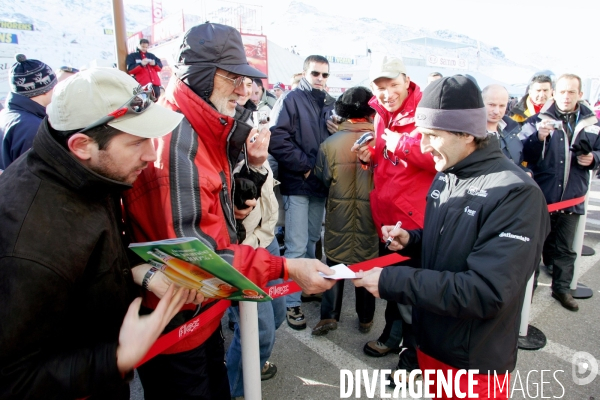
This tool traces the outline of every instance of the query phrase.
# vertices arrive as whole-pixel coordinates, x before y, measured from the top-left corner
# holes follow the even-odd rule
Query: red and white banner
[[[152,3],[152,24],[154,24],[162,20],[163,19],[162,0],[153,0]]]

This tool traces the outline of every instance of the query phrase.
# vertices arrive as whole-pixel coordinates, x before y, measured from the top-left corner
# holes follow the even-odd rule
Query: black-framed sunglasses
[[[77,69],[72,67],[66,66],[61,66],[59,69],[62,71],[70,73],[77,73],[80,71]]]
[[[156,100],[152,83],[143,86],[139,86],[134,90],[134,94],[132,98],[122,106],[79,131],[80,134],[85,132],[106,124],[127,114],[140,114],[147,110]]]
[[[235,78],[230,78],[224,75],[217,73],[214,74],[217,75],[225,79],[232,81],[234,88],[238,88],[239,87],[243,84],[245,77],[246,76],[239,76]]]
[[[311,71],[310,74],[314,77],[319,77],[321,74],[325,80],[326,79],[330,76],[330,73],[323,73],[316,71]]]
[[[395,161],[389,158],[387,146],[384,146],[383,151],[383,158],[389,161],[395,166],[398,164],[399,160],[397,156],[394,156],[395,160]]]

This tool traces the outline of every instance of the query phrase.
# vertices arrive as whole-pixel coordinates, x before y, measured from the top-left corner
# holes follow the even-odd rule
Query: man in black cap
[[[477,369],[482,376],[475,375],[478,382],[474,391],[486,399],[488,383],[486,374],[498,374],[501,383],[505,375],[514,369],[516,362],[518,332],[526,285],[538,264],[544,240],[550,230],[544,196],[534,181],[501,152],[497,137],[486,133],[486,112],[481,94],[476,84],[464,76],[458,75],[433,82],[427,87],[416,111],[416,125],[422,134],[421,151],[432,155],[438,172],[428,193],[424,228],[408,231],[390,226],[382,227],[383,238],[393,237],[391,250],[421,251],[422,269],[403,267],[377,268],[360,275],[354,284],[365,287],[375,296],[413,306],[413,324],[416,329],[420,369],[451,370],[453,378],[458,370]],[[508,389],[504,389],[500,398],[508,398]],[[466,380],[459,385],[466,393]]]
[[[46,107],[50,102],[53,89],[57,82],[56,76],[51,68],[41,61],[26,58],[24,54],[17,54],[15,63],[9,73],[11,89],[6,101],[7,107],[0,112],[0,169],[5,169],[24,152],[31,148],[34,137],[42,120],[46,115]]]
[[[259,131],[248,124],[246,118],[234,119],[244,110],[236,103],[240,96],[245,96],[244,77],[266,78],[261,72],[248,65],[240,33],[230,26],[206,23],[193,27],[184,34],[173,76],[161,101],[161,105],[184,114],[184,119],[173,132],[157,140],[158,160],[142,173],[133,189],[125,194],[124,201],[132,234],[137,241],[155,240],[187,236],[198,238],[260,287],[265,287],[268,281],[290,277],[303,288],[313,292],[324,291],[335,284],[320,276],[318,272],[333,273],[330,268],[316,260],[299,259],[289,260],[271,255],[266,249],[237,244],[236,219],[244,219],[256,203],[254,199],[246,202],[250,207],[241,210],[234,207],[232,198],[233,184],[233,168],[244,151],[250,171],[260,174],[268,173],[263,165],[267,158],[270,133],[266,128]],[[225,309],[214,318],[204,321],[201,327],[138,369],[147,400],[176,398],[197,399],[228,399],[230,395],[220,321]],[[168,331],[175,329],[195,316],[220,305],[210,298],[201,308],[185,306],[167,327]],[[144,303],[151,308],[156,304],[156,297],[148,291]],[[257,359],[256,368],[262,368]]]

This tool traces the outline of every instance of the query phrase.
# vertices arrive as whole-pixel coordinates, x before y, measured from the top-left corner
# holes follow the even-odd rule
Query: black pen
[[[385,248],[386,250],[391,243],[392,243],[395,237],[393,236],[389,236],[385,243]],[[400,221],[398,221],[393,229],[394,230],[399,228],[402,226],[402,222]]]

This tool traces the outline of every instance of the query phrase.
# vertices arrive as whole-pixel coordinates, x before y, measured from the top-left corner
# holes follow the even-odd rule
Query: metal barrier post
[[[573,250],[577,252],[577,257],[574,266],[574,272],[572,281],[570,287],[573,298],[580,299],[585,299],[593,297],[593,291],[586,286],[578,283],[581,260],[581,256],[584,238],[589,196],[589,189],[584,202],[584,215],[580,216],[578,225],[573,244]],[[591,188],[591,178],[592,174],[590,174],[589,188]]]
[[[518,348],[526,350],[537,350],[543,348],[546,344],[546,338],[543,332],[533,326],[528,324],[532,298],[533,294],[534,278],[535,274],[532,275],[527,284],[521,317],[521,322],[518,341]]]
[[[247,400],[261,400],[261,381],[260,372],[261,370],[260,361],[257,302],[239,301],[239,314],[240,318],[239,322],[242,356],[242,363],[244,383],[244,398]]]

